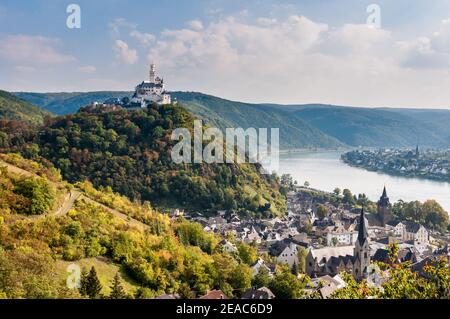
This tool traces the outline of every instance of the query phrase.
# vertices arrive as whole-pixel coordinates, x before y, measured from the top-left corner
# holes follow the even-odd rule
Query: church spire
[[[364,243],[368,238],[367,222],[365,216],[364,209],[362,206],[359,220],[358,239],[358,240],[361,246],[364,244]]]
[[[382,194],[382,198],[386,198],[387,197],[386,186],[384,186],[383,193]]]

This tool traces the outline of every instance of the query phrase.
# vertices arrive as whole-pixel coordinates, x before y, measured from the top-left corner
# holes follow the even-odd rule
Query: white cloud
[[[15,63],[31,65],[48,65],[61,64],[76,61],[76,58],[70,55],[57,51],[61,44],[60,40],[56,39],[39,36],[19,35],[10,35],[0,39],[0,59]]]
[[[153,34],[149,33],[142,33],[135,29],[131,31],[130,34],[131,37],[136,39],[140,44],[144,46],[148,46],[154,42],[156,38]]]
[[[196,30],[202,30],[203,28],[203,23],[199,20],[192,20],[188,22],[188,26],[193,29]]]
[[[113,36],[120,37],[121,33],[120,32],[121,28],[136,29],[136,25],[127,21],[126,19],[122,18],[118,18],[108,24],[112,32]]]
[[[117,53],[117,57],[127,64],[133,64],[137,62],[138,58],[138,54],[136,50],[134,49],[129,48],[128,44],[125,42],[121,40],[116,40],[115,43],[115,48]]]
[[[83,73],[92,73],[96,72],[96,67],[94,66],[80,66],[82,67],[78,67],[78,70]]]
[[[155,61],[171,85],[178,89],[203,91],[225,97],[242,100],[287,103],[303,103],[316,102],[368,106],[450,106],[450,95],[445,88],[450,84],[449,73],[445,67],[449,65],[450,41],[450,20],[443,21],[441,30],[430,36],[406,41],[397,38],[387,30],[370,28],[366,25],[349,24],[333,28],[326,24],[315,22],[303,16],[292,15],[286,19],[251,18],[243,14],[222,18],[200,28],[165,30],[158,36],[148,55],[149,60]]]

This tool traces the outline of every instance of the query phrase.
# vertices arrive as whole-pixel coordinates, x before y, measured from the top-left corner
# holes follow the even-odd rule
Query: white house
[[[336,228],[326,234],[327,246],[343,246],[354,245],[356,241],[359,233],[352,228],[346,229],[343,227],[336,227]]]
[[[398,236],[403,240],[408,241],[413,241],[419,244],[427,244],[429,241],[429,234],[425,227],[417,223],[409,221],[404,221],[397,224],[394,229],[394,233]]]
[[[280,263],[286,264],[291,268],[294,264],[298,264],[298,247],[295,243],[291,243],[287,245],[286,245],[279,255],[275,259]]]

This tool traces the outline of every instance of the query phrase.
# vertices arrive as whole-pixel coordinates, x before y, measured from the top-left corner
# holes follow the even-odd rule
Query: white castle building
[[[165,89],[164,80],[156,76],[156,69],[155,64],[151,64],[149,74],[149,81],[144,81],[136,86],[134,94],[130,100],[131,104],[138,105],[145,107],[151,103],[164,104],[171,104],[171,96]]]

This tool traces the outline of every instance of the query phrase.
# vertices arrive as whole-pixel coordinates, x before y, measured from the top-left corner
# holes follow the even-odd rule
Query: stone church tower
[[[385,227],[387,222],[388,223],[391,219],[391,207],[389,199],[388,195],[387,197],[386,187],[384,187],[382,196],[380,198],[377,204],[378,219],[382,227]]]
[[[370,252],[368,230],[368,223],[365,217],[364,209],[362,208],[360,213],[359,222],[358,237],[355,245],[354,252],[353,277],[357,280],[359,280],[366,277],[368,273],[368,268],[370,264]]]

